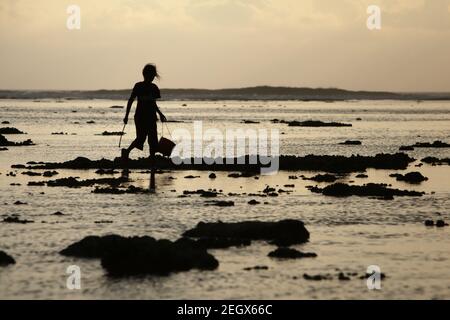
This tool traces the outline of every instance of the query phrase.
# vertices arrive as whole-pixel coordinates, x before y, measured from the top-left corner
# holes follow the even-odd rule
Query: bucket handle
[[[163,137],[164,128],[164,124],[166,126],[167,130],[169,133],[171,139],[173,139],[169,128],[167,124],[167,122],[163,122],[161,121],[163,125],[161,127],[161,137]]]

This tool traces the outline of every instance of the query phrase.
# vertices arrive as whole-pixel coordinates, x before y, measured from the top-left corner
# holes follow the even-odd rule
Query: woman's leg
[[[156,158],[156,153],[158,145],[157,127],[156,120],[151,122],[150,127],[148,133],[148,140],[150,151],[150,163],[153,168],[155,166]]]
[[[156,188],[155,178],[156,168],[156,152],[158,144],[157,133],[157,129],[156,120],[155,120],[150,123],[150,126],[148,132],[148,139],[150,154],[150,164],[151,168],[150,181],[150,191],[157,189]]]
[[[143,146],[147,135],[146,132],[146,128],[141,124],[139,120],[135,118],[136,136],[136,138],[130,145],[127,149],[122,149],[122,156],[128,158],[130,153],[134,148],[138,148],[139,150],[143,150]]]

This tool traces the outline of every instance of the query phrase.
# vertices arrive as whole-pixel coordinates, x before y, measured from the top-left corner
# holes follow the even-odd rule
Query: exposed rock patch
[[[397,181],[402,181],[414,184],[418,184],[424,181],[426,181],[429,179],[428,178],[424,176],[419,172],[410,172],[404,175],[402,174],[390,174],[390,177],[392,177],[396,178]]]
[[[284,247],[280,247],[275,250],[270,252],[268,256],[273,258],[288,259],[297,259],[304,258],[317,257],[317,254],[313,253],[304,253],[299,251],[295,249]]]
[[[288,126],[295,127],[350,127],[353,125],[351,124],[332,122],[326,122],[315,120],[299,121],[293,120],[295,121],[289,121],[273,119],[271,122],[274,123],[288,124]]]
[[[35,221],[29,220],[23,219],[23,220],[21,219],[17,216],[7,216],[9,217],[4,218],[2,222],[5,223],[10,223],[25,224],[32,223]]]
[[[28,139],[22,142],[12,142],[8,140],[1,134],[0,135],[0,146],[6,147],[9,146],[27,146],[34,145],[34,144],[31,139]]]
[[[195,242],[184,239],[173,242],[168,240],[155,240],[154,238],[146,236],[142,237],[124,237],[116,235],[102,236],[104,237],[93,236],[89,236],[78,242],[72,244],[60,252],[62,255],[89,258],[101,258],[101,265],[107,271],[110,276],[136,276],[149,274],[162,275],[167,275],[172,272],[187,271],[192,269],[209,270],[213,270],[217,268],[219,264],[215,258],[205,250],[195,245]]]
[[[4,127],[0,128],[0,134],[25,134],[25,133],[21,131],[16,128],[10,127]]]
[[[421,162],[434,165],[443,165],[445,164],[450,165],[450,158],[438,159],[440,158],[432,157],[427,157],[423,159],[422,158]]]
[[[283,220],[276,222],[246,221],[244,222],[226,223],[222,222],[208,223],[202,222],[198,223],[196,227],[185,232],[183,236],[195,238],[229,238],[253,240],[265,240],[281,246],[286,246],[308,242],[309,237],[309,233],[302,222],[298,220]]]
[[[310,155],[301,157],[297,156],[279,156],[279,169],[292,171],[299,170],[313,171],[336,172],[336,173],[361,172],[369,168],[399,170],[407,168],[409,163],[415,160],[402,152],[395,154],[378,154],[375,156],[367,156],[353,155],[349,157],[343,156],[322,156]],[[135,160],[131,159],[125,164],[119,157],[112,161],[107,159],[93,160],[83,157],[79,157],[75,159],[60,163],[43,163],[29,164],[26,169],[121,169],[125,168],[132,169],[148,169],[151,167],[148,158],[143,158]],[[201,160],[200,164],[196,164],[195,159],[191,158],[190,163],[183,163],[179,165],[175,165],[172,160],[163,157],[157,156],[156,163],[159,169],[182,170],[202,170],[256,172],[266,165],[259,164],[249,164],[249,157],[235,159],[231,159],[230,162],[235,164],[227,164],[227,159],[222,159],[214,164],[208,165]],[[246,164],[237,164],[241,161]],[[18,165],[13,166],[15,169]]]
[[[327,196],[341,197],[358,196],[366,196],[384,198],[389,199],[395,196],[411,196],[418,197],[423,195],[425,193],[414,191],[402,190],[390,188],[383,184],[379,184],[371,183],[361,186],[344,184],[345,183],[335,183],[335,184],[327,186],[323,188],[313,187],[309,187],[310,191],[317,193],[321,193]]]
[[[17,263],[16,262],[13,257],[12,257],[5,252],[0,250],[0,266],[5,266],[13,264]]]
[[[341,145],[362,145],[362,142],[358,140],[347,140],[344,142],[338,143]]]

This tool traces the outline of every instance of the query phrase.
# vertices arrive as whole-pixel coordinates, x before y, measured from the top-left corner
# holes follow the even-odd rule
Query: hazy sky
[[[216,88],[267,85],[324,87],[336,87],[355,89],[403,91],[450,91],[450,0],[170,0],[0,0],[0,89],[111,89],[128,88],[141,79],[141,69],[146,62],[155,62],[163,75],[159,85],[164,88]],[[382,12],[382,30],[372,32],[366,28],[367,8],[370,4],[380,5]],[[81,30],[68,30],[65,23],[69,15],[66,10],[71,3],[81,7]]]

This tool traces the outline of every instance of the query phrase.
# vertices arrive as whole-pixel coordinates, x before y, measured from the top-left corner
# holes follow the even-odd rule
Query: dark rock
[[[259,124],[260,122],[249,120],[243,120],[242,123],[247,124]]]
[[[450,144],[440,141],[437,140],[432,143],[426,142],[417,142],[413,145],[409,146],[401,146],[399,150],[402,151],[411,151],[415,149],[413,148],[449,148],[450,146]]]
[[[338,143],[341,145],[362,145],[362,142],[357,140],[347,140],[344,142]]]
[[[43,181],[31,181],[26,185],[31,186],[45,186],[45,182]]]
[[[23,134],[25,133],[15,128],[9,127],[2,127],[4,128],[0,128],[0,134]]]
[[[18,216],[9,216],[3,219],[3,223],[13,223],[24,224],[33,223],[34,221],[23,219],[25,220],[21,220]]]
[[[205,237],[203,238],[199,238],[199,239],[195,241],[195,245],[206,249],[223,249],[231,247],[240,247],[247,246],[251,245],[251,241],[247,239],[227,238],[213,238]]]
[[[257,205],[261,203],[256,200],[253,199],[249,201],[248,204],[251,205]]]
[[[397,181],[403,181],[408,183],[417,184],[428,180],[428,178],[423,176],[420,172],[410,172],[404,175],[400,174],[391,174],[390,177],[395,177]]]
[[[101,194],[147,194],[152,192],[148,189],[144,189],[139,187],[132,186],[132,185],[125,189],[121,189],[114,187],[107,187],[103,188],[97,187],[92,191],[92,193]]]
[[[267,194],[272,193],[276,191],[276,189],[268,186],[266,186],[264,190],[262,192]]]
[[[291,259],[295,259],[313,257],[317,257],[317,254],[313,253],[304,253],[299,251],[295,249],[284,247],[280,247],[275,250],[270,252],[267,256],[274,258]]]
[[[119,178],[107,178],[95,179],[79,180],[74,177],[67,177],[69,178],[64,178],[53,180],[51,180],[44,182],[48,187],[67,187],[72,188],[87,187],[99,184],[105,184],[116,187],[122,183],[128,181],[128,179],[123,177]]]
[[[99,169],[95,171],[96,174],[103,175],[109,175],[116,174],[120,173],[120,172],[113,169]]]
[[[0,136],[0,146],[6,147],[9,146],[27,146],[34,145],[34,143],[29,139],[26,140],[22,142],[14,142],[8,141],[1,133]]]
[[[417,148],[449,148],[450,146],[450,144],[438,140],[431,143],[427,143],[429,142],[424,143],[416,142],[416,144],[412,146],[414,147]]]
[[[117,105],[114,105],[109,108],[114,109],[122,109],[125,107]]]
[[[305,280],[314,281],[330,280],[333,278],[329,275],[309,275],[305,273],[304,275],[303,273],[303,277]]]
[[[309,121],[291,121],[287,122],[288,126],[295,127],[352,127],[352,124],[339,123],[335,122],[331,122],[327,123],[326,122],[311,120],[307,120]]]
[[[200,178],[200,176],[197,176],[190,175],[183,177],[186,179],[191,179]]]
[[[366,156],[354,155],[349,157],[343,156],[322,156],[310,155],[301,157],[297,156],[279,156],[279,169],[292,171],[299,170],[312,171],[337,172],[344,173],[365,171],[367,168],[400,170],[405,169],[415,160],[402,152],[395,154],[378,154],[375,156]],[[133,169],[150,169],[151,167],[147,157],[135,160],[130,159],[126,164],[119,157],[112,161],[107,159],[95,160],[90,160],[83,157],[79,157],[73,160],[60,163],[48,163],[31,165],[26,168],[31,169],[90,169],[111,168],[120,169],[124,168]],[[227,159],[220,159],[223,164],[206,165],[203,160],[196,164],[196,159],[191,158],[190,163],[186,162],[179,165],[175,165],[172,159],[156,156],[156,163],[159,169],[182,170],[203,170],[226,171],[256,172],[266,165],[256,164],[250,166],[249,157],[231,159],[233,164],[227,164]],[[242,161],[247,164],[237,164]]]
[[[211,173],[209,176],[210,179],[215,179],[216,178],[216,174],[215,173]]]
[[[362,186],[350,185],[342,183],[335,183],[335,184],[327,186],[324,188],[313,187],[309,188],[311,192],[320,193],[327,196],[341,197],[358,196],[369,196],[385,198],[390,199],[394,196],[421,196],[425,193],[422,192],[403,190],[388,188],[385,184],[380,184],[370,183]]]
[[[114,222],[111,220],[97,220],[99,221],[94,221],[95,224],[109,224]]]
[[[203,197],[209,198],[216,197],[220,194],[216,191],[208,190],[208,191],[201,189],[194,191],[189,191],[187,190],[183,191],[183,194],[186,195],[192,195],[197,194]]]
[[[111,132],[105,131],[103,132],[99,135],[106,136],[121,136],[127,134],[124,132]]]
[[[146,236],[142,237],[124,237],[116,235],[102,236],[104,237],[92,236],[87,237],[73,244],[60,252],[62,255],[89,258],[101,258],[101,264],[106,270],[110,276],[135,276],[148,274],[163,275],[167,275],[172,272],[183,271],[187,271],[192,269],[209,270],[213,270],[217,268],[219,263],[214,257],[205,250],[195,245],[195,241],[186,241],[186,239],[174,242],[167,240],[155,240],[154,238]]]
[[[356,175],[356,178],[368,178],[368,175],[364,174],[360,174]]]
[[[283,220],[276,222],[272,222],[250,221],[231,223],[218,222],[214,223],[208,223],[202,222],[198,223],[196,227],[185,232],[183,236],[195,238],[201,238],[205,237],[210,238],[230,238],[254,240],[263,240],[270,241],[278,245],[285,246],[307,242],[309,238],[309,233],[302,222],[298,220]]]
[[[22,202],[19,200],[15,202],[14,201],[14,205],[25,205],[28,203]]]
[[[425,220],[424,225],[429,227],[434,226],[434,221],[432,220]]]
[[[59,174],[57,171],[46,171],[41,174],[45,177],[52,177]]]
[[[6,266],[11,264],[15,264],[16,263],[13,257],[12,257],[5,252],[0,250],[0,266]]]
[[[235,205],[234,201],[226,201],[218,200],[214,200],[212,201],[208,201],[207,204],[210,205],[222,207],[228,207],[233,206]]]
[[[10,122],[8,121],[2,121],[1,124],[10,124]]]
[[[9,149],[5,147],[0,147],[0,151],[6,151]]]
[[[423,159],[422,158],[421,162],[434,165],[441,165],[445,164],[450,165],[450,158],[438,159],[440,158],[432,157],[427,157]]]
[[[255,270],[267,270],[270,268],[267,266],[255,266],[253,267],[247,267],[242,270],[248,271]]]
[[[227,176],[229,177],[234,178],[247,178],[255,176],[255,173],[249,172],[242,172],[240,173],[231,173]]]
[[[66,215],[59,211],[54,213],[53,214],[53,215],[58,216],[64,216]]]
[[[343,281],[348,281],[352,279],[346,275],[342,272],[341,271],[338,275],[338,280]]]
[[[309,178],[305,178],[305,180],[310,180],[318,182],[335,182],[339,178],[331,174],[319,174]]]
[[[437,220],[436,223],[436,227],[444,227],[449,225],[444,221],[442,220]]]
[[[22,171],[22,175],[35,176],[42,176],[42,174],[37,172],[27,171],[23,172]]]

